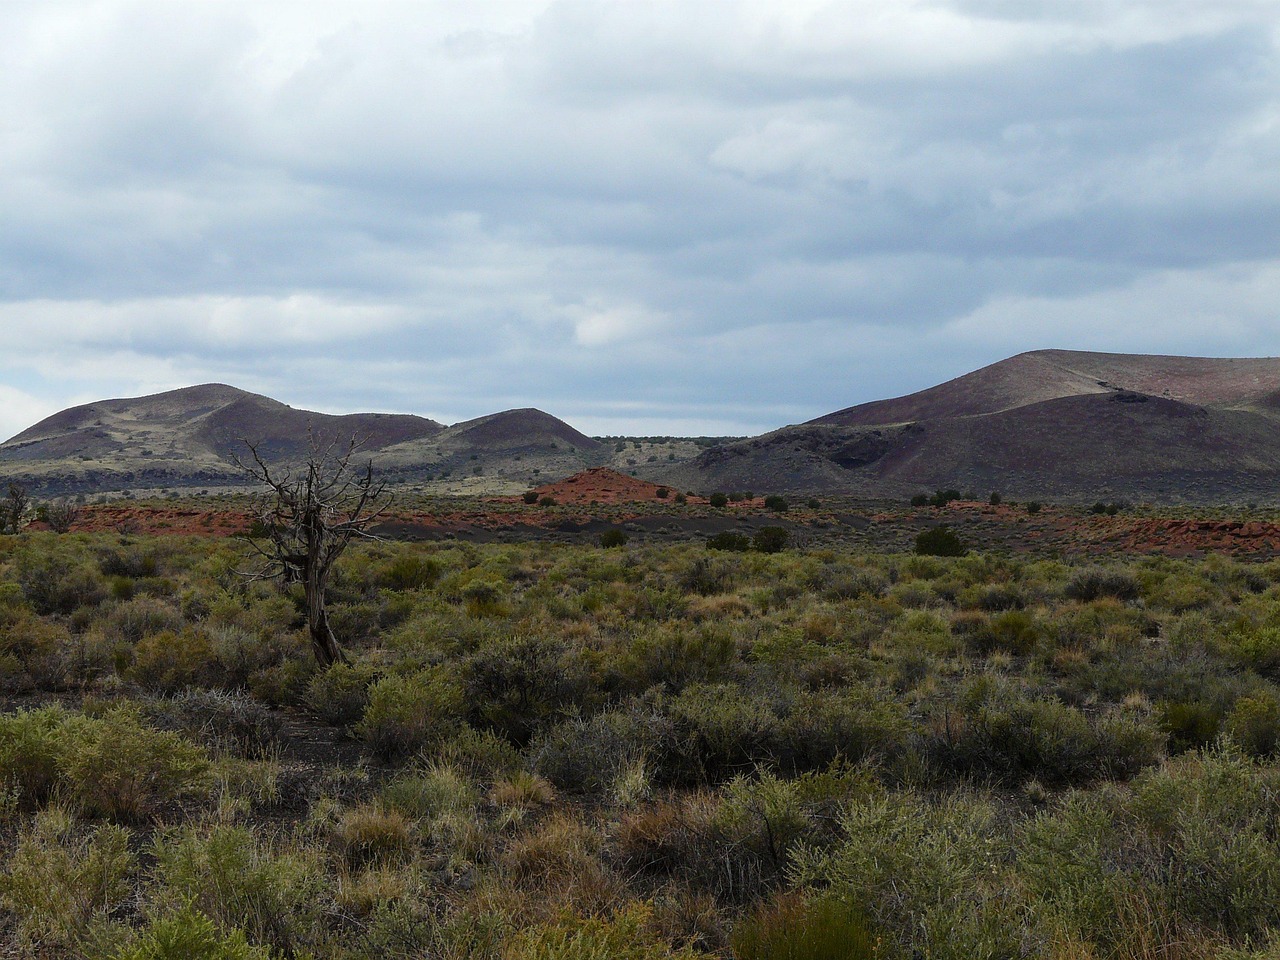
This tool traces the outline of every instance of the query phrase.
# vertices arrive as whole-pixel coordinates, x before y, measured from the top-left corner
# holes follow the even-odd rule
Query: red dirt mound
[[[667,491],[667,496],[674,496],[675,491],[671,488],[634,478],[603,467],[588,469],[558,482],[538,487],[534,491],[539,497],[550,496],[560,503],[586,504],[594,501],[600,504],[660,500],[665,498],[659,491]]]

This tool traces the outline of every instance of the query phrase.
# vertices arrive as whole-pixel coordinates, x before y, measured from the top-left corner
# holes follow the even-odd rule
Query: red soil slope
[[[662,500],[659,490],[667,490],[670,497],[675,495],[672,488],[637,479],[603,467],[589,469],[573,475],[561,481],[536,488],[534,492],[540,497],[550,496],[560,503],[586,504],[594,501],[602,504]]]

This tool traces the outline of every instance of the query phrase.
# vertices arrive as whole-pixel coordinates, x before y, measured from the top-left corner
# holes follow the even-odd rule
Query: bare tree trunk
[[[347,658],[342,650],[330,625],[325,606],[325,592],[323,586],[315,582],[318,578],[313,575],[307,577],[305,585],[305,595],[308,626],[314,654],[322,667],[328,667],[337,662],[347,662]]]

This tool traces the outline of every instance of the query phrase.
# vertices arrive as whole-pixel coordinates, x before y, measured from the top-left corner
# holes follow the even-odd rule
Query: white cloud
[[[175,3],[168,2],[0,3],[0,322],[9,348],[0,368],[40,405],[98,390],[115,394],[218,378],[326,409],[390,407],[459,418],[526,403],[603,418],[592,397],[639,404],[624,422],[698,408],[691,422],[759,428],[917,386],[959,356],[976,364],[1045,344],[1256,354],[1276,343],[1270,258],[1280,246],[1280,11],[1273,2],[1186,0],[726,0],[714,3],[493,2]]]

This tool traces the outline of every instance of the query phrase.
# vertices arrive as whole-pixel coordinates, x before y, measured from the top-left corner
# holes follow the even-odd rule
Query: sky
[[[1028,349],[1053,348],[1211,356],[1280,356],[1280,4],[1272,0],[638,0],[283,3],[0,0],[0,436],[72,404],[219,381],[322,412],[407,411],[450,423],[514,407],[537,406],[592,434],[751,435],[868,400],[908,393]]]

